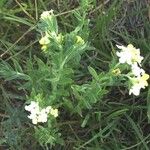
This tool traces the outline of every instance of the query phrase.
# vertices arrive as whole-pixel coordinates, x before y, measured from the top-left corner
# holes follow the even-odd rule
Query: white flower
[[[37,118],[33,118],[32,121],[33,124],[37,124],[38,123],[38,119]]]
[[[42,109],[38,115],[38,122],[43,122],[41,123],[47,122],[48,115],[47,114],[46,109]]]
[[[141,60],[142,62],[143,58],[144,57],[140,56],[140,50],[135,48],[132,44],[129,44],[127,47],[123,46],[116,45],[120,50],[121,48],[121,52],[116,52],[116,54],[119,58],[119,62],[122,63],[126,63],[130,65],[134,64],[135,63],[139,63],[137,64],[141,65]]]
[[[145,71],[141,68],[139,67],[137,63],[136,63],[131,66],[132,72],[134,76],[139,77],[145,73]]]
[[[50,106],[46,107],[46,113],[48,114],[52,108],[53,107]]]
[[[41,15],[41,19],[46,19],[52,16],[50,15],[53,14],[53,10],[49,10],[51,11],[44,11]]]
[[[126,63],[131,64],[131,58],[132,58],[131,54],[127,51],[120,51],[122,52],[117,52],[116,54],[119,58],[120,56],[119,61],[121,63]]]
[[[33,124],[37,124],[38,122],[38,114],[36,112],[32,112],[29,116],[28,114],[28,118],[31,119]]]
[[[129,91],[129,95],[133,94],[132,93],[136,96],[137,96],[141,93],[140,92],[141,87],[137,84],[134,85],[134,87],[133,85]]]
[[[33,111],[34,112],[35,111],[39,111],[39,107],[38,102],[32,101],[31,101],[30,105],[26,106],[25,105],[25,110],[32,112]]]
[[[38,115],[40,110],[38,102],[32,101],[31,101],[30,105],[26,106],[25,105],[25,110],[29,111],[30,113],[30,115],[26,116],[30,119],[31,119],[33,124],[37,124],[38,122]]]

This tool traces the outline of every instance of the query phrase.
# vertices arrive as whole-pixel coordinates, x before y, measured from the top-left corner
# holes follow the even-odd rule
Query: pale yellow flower
[[[46,35],[40,39],[39,43],[42,45],[46,45],[50,43],[50,41],[48,35]]]
[[[133,85],[132,86],[130,90],[129,89],[129,94],[133,93],[133,94],[137,96],[137,94],[138,96],[142,87],[144,89],[147,85],[148,87],[148,82],[147,81],[149,77],[149,75],[145,73],[142,75],[142,76],[134,78],[131,79]]]
[[[119,68],[112,70],[112,72],[114,75],[118,75],[122,73],[121,72]]]
[[[51,116],[52,115],[56,118],[58,115],[58,109],[51,109],[50,112]]]
[[[147,80],[149,79],[149,75],[145,73],[146,74],[144,74],[140,77],[138,83],[139,81],[139,85],[143,88],[146,88],[144,87],[148,86],[148,84]]]
[[[56,40],[59,42],[57,43],[62,43],[62,42],[64,38],[65,37],[61,34],[58,34],[57,38],[56,36]]]
[[[79,36],[76,36],[77,41],[76,42],[80,44],[84,44],[85,43],[83,39]]]

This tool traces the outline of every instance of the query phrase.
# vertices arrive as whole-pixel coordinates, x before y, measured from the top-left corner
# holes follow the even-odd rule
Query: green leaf
[[[95,69],[89,66],[88,65],[88,69],[90,73],[94,78],[95,80],[99,80],[99,78],[96,71],[95,70]]]
[[[91,115],[87,114],[82,123],[81,126],[83,129],[85,127],[87,123],[90,118],[90,116]]]

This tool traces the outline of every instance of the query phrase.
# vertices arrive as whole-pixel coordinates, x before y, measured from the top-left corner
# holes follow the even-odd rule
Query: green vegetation
[[[32,150],[48,150],[52,149],[57,150],[73,150],[150,150],[150,129],[149,125],[150,119],[150,90],[149,86],[141,90],[139,96],[129,95],[129,91],[132,86],[129,76],[133,76],[129,64],[118,64],[119,60],[116,54],[119,51],[116,45],[126,45],[131,44],[140,49],[141,54],[144,58],[141,65],[147,74],[150,74],[150,46],[149,42],[150,38],[150,21],[149,6],[147,0],[106,0],[102,1],[90,0],[75,0],[71,1],[63,0],[26,0],[22,1],[14,0],[1,0],[0,3],[0,98],[0,149],[21,150],[31,149]],[[34,101],[38,111],[36,115],[30,116],[30,104]],[[46,112],[42,113],[48,106],[53,107]],[[47,14],[43,14],[44,11],[51,11]],[[41,107],[39,112],[38,105]]]

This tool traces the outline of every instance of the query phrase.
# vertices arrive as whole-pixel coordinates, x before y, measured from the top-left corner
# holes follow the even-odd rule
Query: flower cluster
[[[58,115],[58,110],[56,109],[54,109],[50,106],[47,107],[42,109],[39,105],[38,102],[32,101],[31,101],[30,105],[25,106],[25,110],[30,112],[30,115],[28,115],[28,118],[31,119],[33,124],[37,124],[39,122],[40,124],[40,122],[42,123],[47,122],[48,114],[50,114],[55,117],[59,116]]]
[[[147,85],[148,87],[147,79],[148,81],[149,75],[145,73],[145,72],[141,67],[141,63],[143,59],[142,55],[141,57],[140,54],[140,49],[136,49],[132,44],[129,44],[127,47],[123,46],[119,46],[117,45],[118,48],[122,50],[121,51],[116,53],[116,54],[119,58],[119,61],[121,64],[124,63],[128,64],[131,68],[131,72],[130,76],[128,76],[131,82],[132,86],[130,87],[129,94],[133,94],[132,93],[137,96],[139,95],[141,89],[143,88],[144,89]]]
[[[139,63],[137,64],[141,65],[141,60],[142,62],[143,58],[144,57],[140,56],[140,49],[136,49],[132,44],[129,44],[127,47],[123,46],[116,45],[120,50],[121,48],[121,52],[118,52],[116,53],[119,58],[120,56],[119,61],[121,63],[126,63],[130,65],[135,64]]]
[[[56,17],[53,12],[53,10],[49,10],[51,11],[45,11],[42,13],[40,18],[43,23],[44,32],[42,32],[42,37],[39,41],[39,42],[42,47],[40,48],[44,51],[42,52],[48,52],[48,49],[53,49],[57,47],[61,49],[62,49],[63,43],[65,43],[65,38],[66,40],[65,36],[64,36],[60,33],[58,33],[58,29]],[[78,46],[84,45],[85,43],[85,41],[78,35],[76,35],[74,40]]]
[[[50,42],[50,37],[46,31],[45,37],[44,35],[40,40],[39,39],[39,43],[43,46],[40,48],[44,51],[47,49],[48,45]]]
[[[46,48],[47,50],[49,43],[50,45],[50,38],[56,38],[57,36],[56,30],[55,27],[56,24],[55,23],[56,19],[55,21],[55,17],[53,13],[53,10],[49,10],[51,11],[45,11],[42,13],[40,18],[43,23],[44,21],[44,24],[42,25],[45,31],[46,32],[42,32],[45,34],[41,36],[43,37],[39,40],[39,43],[43,46],[40,48],[44,51],[46,51]]]

